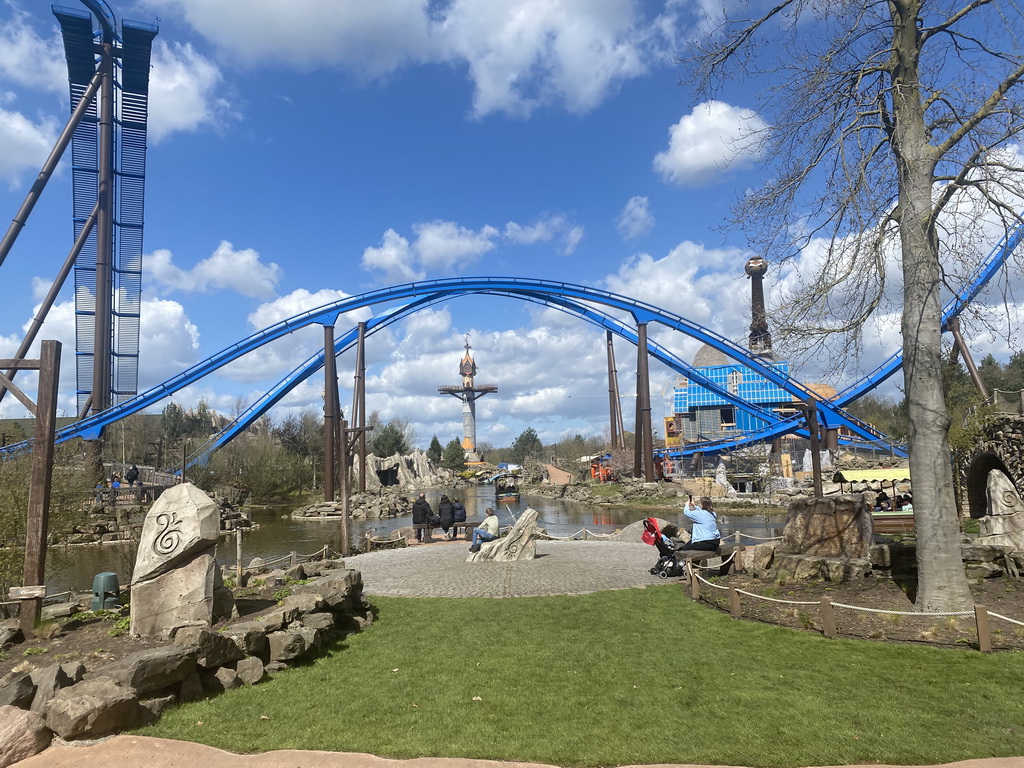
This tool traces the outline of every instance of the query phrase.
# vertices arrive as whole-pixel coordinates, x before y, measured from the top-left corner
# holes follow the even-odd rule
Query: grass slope
[[[1022,659],[1018,654],[983,655],[976,652],[839,640],[729,618],[693,603],[676,587],[658,587],[569,597],[497,599],[374,599],[381,613],[375,626],[340,643],[328,657],[280,674],[267,683],[175,708],[141,734],[195,741],[238,752],[260,752],[285,748],[364,752],[393,757],[442,756],[543,762],[569,766],[598,766],[631,763],[704,763],[758,766],[833,765],[855,763],[939,763],[976,757],[1024,755],[1024,704],[1021,699]]]

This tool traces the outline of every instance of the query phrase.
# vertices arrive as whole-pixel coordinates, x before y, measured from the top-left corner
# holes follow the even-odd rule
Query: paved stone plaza
[[[346,566],[362,572],[365,594],[408,597],[514,597],[548,595],[581,594],[607,590],[643,587],[665,582],[649,573],[658,556],[655,547],[644,544],[603,541],[537,541],[537,558],[531,561],[466,563],[470,545],[462,540],[411,546],[403,549],[385,550],[346,558]]]

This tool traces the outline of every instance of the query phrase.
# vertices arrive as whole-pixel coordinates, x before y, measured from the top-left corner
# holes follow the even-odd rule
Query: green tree
[[[522,464],[528,459],[535,459],[539,457],[543,450],[543,445],[539,437],[533,427],[529,427],[516,438],[511,447],[511,456],[513,463]]]
[[[816,268],[803,267],[801,287],[785,304],[785,329],[811,347],[836,339],[845,350],[858,349],[863,324],[886,299],[888,253],[898,248],[902,303],[903,370],[908,409],[910,466],[914,484],[919,586],[915,604],[921,611],[967,611],[973,603],[963,569],[949,448],[950,417],[944,402],[942,354],[942,288],[949,275],[968,273],[983,255],[967,247],[985,223],[998,219],[1006,231],[1016,224],[1023,166],[1013,148],[1022,129],[1021,81],[1024,63],[1015,50],[1024,30],[1024,19],[1015,5],[1008,14],[1002,4],[982,1],[856,0],[838,3],[780,0],[758,17],[728,17],[698,41],[694,77],[699,97],[712,98],[719,84],[745,75],[755,80],[761,120],[744,139],[767,159],[771,172],[739,202],[732,220],[748,231],[758,252],[793,256],[809,245],[820,252]]]
[[[443,449],[438,438],[435,433],[426,452],[426,454],[428,459],[432,462],[436,464],[441,460],[443,453]]]
[[[443,468],[455,471],[461,471],[465,469],[465,452],[459,439],[453,438],[445,447],[441,461],[441,465]]]
[[[410,450],[401,427],[393,421],[374,429],[371,433],[370,449],[373,454],[382,458],[397,454],[406,455]]]
[[[864,395],[848,407],[850,413],[896,441],[901,442],[907,440],[908,430],[905,398],[899,403],[894,402],[890,399],[871,395]]]
[[[32,454],[27,453],[0,460],[0,594],[6,595],[9,587],[22,585],[26,531],[26,513],[32,466]],[[87,501],[92,500],[93,490],[86,482],[81,460],[83,445],[80,440],[55,446],[48,523],[48,544],[57,544],[73,531],[74,526],[86,520]],[[56,559],[66,555],[66,550],[50,545],[47,549],[47,560],[52,567]]]

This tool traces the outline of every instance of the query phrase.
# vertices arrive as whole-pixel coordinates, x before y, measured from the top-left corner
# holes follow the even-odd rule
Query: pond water
[[[496,508],[502,525],[509,525],[530,505],[539,512],[539,524],[553,536],[569,537],[585,529],[592,533],[607,533],[652,515],[686,527],[679,503],[676,511],[615,508],[524,494],[520,501]],[[259,527],[245,533],[243,541],[243,563],[257,556],[269,560],[295,551],[303,555],[312,553],[326,545],[336,552],[341,550],[340,524],[336,519],[327,522],[291,519],[290,514],[296,505],[255,509],[251,512],[253,521]],[[109,543],[51,549],[48,555],[47,584],[54,593],[70,589],[90,590],[95,573],[116,572],[121,586],[129,583],[133,565],[125,545]],[[731,516],[726,511],[718,516],[723,537],[739,531],[749,536],[768,537],[781,535],[784,517],[766,519],[759,515]],[[426,496],[435,512],[441,494],[462,497],[470,521],[482,519],[487,506],[494,506],[493,489],[487,485],[459,490],[431,489]],[[411,514],[400,517],[368,520],[354,519],[349,522],[353,544],[358,545],[367,530],[380,535],[411,524]],[[234,535],[222,538],[218,560],[223,564],[233,564],[236,560]]]

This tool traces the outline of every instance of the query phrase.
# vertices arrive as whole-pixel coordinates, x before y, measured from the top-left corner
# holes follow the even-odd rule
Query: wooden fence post
[[[730,612],[733,618],[739,619],[742,615],[742,612],[740,599],[740,595],[735,587],[729,587],[729,596]]]
[[[290,567],[294,568],[298,563],[298,554],[296,551],[292,551],[289,556],[290,560],[289,561]]]
[[[693,600],[698,601],[700,597],[700,586],[695,567],[692,560],[687,561],[687,567],[689,571],[690,579],[690,596]]]
[[[978,637],[978,643],[979,651],[985,653],[991,652],[992,648],[992,644],[989,617],[986,606],[980,605],[975,605],[975,614]]]
[[[236,583],[239,588],[242,587],[243,573],[243,563],[242,528],[235,528],[236,540]]]
[[[835,610],[828,597],[822,597],[820,605],[822,625],[824,637],[835,638],[838,634]]]

